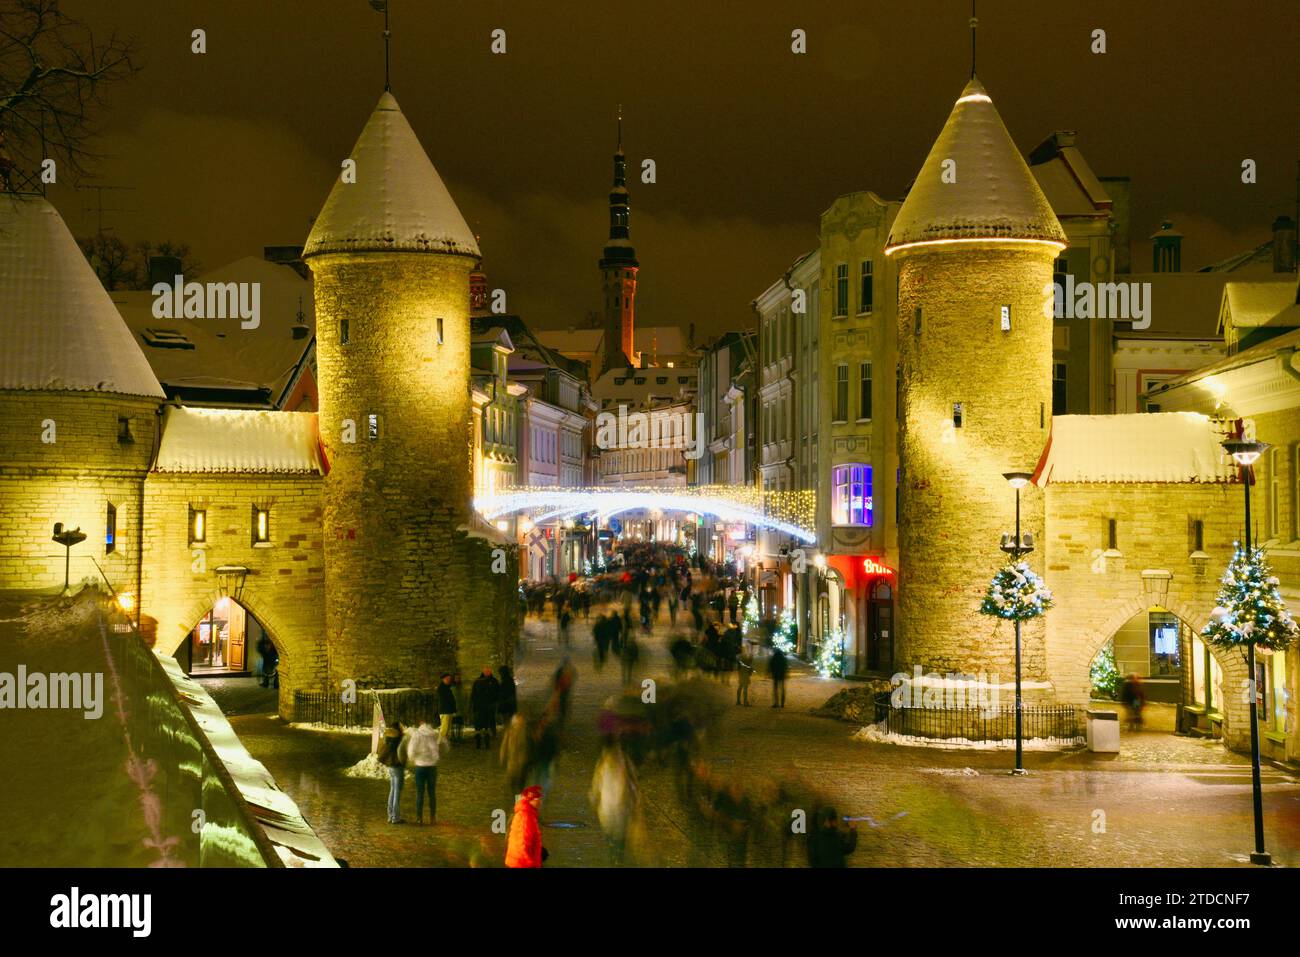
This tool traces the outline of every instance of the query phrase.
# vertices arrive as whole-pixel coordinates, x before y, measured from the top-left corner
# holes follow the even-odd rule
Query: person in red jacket
[[[538,813],[542,797],[542,788],[533,784],[523,790],[515,806],[508,836],[505,866],[511,868],[541,868],[545,853],[542,847]]]

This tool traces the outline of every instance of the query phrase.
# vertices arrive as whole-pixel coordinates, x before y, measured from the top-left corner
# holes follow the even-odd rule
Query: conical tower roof
[[[142,351],[56,209],[41,196],[0,192],[0,338],[0,390],[86,391],[166,398]]]
[[[1067,244],[1064,230],[1010,136],[988,94],[973,76],[961,94],[895,219],[886,246],[887,251],[912,244],[949,240],[1036,240]],[[946,160],[955,160],[955,181],[944,182]]]
[[[474,236],[391,93],[384,92],[349,156],[356,162],[356,182],[337,180],[309,235],[303,253],[303,258],[329,252],[408,251],[480,256]]]

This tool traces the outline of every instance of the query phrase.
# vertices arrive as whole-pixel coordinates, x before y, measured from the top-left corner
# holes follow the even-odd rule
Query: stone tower
[[[898,269],[898,337],[901,372],[901,506],[898,596],[898,668],[993,673],[1010,682],[1015,668],[1010,626],[977,614],[987,584],[1006,557],[999,550],[1000,536],[1014,527],[1014,493],[1002,473],[1033,470],[1048,439],[1051,413],[1052,302],[1053,261],[1066,245],[1065,234],[978,79],[972,77],[956,103],[893,224],[886,249]],[[1024,627],[1024,675],[1028,681],[1043,675],[1046,662],[1042,619]],[[1042,491],[1031,485],[1021,492],[1021,529],[1042,541],[1044,512]],[[1041,548],[1029,558],[1041,574]]]
[[[470,274],[479,258],[476,240],[394,98],[384,92],[349,157],[355,162],[355,182],[337,181],[309,235],[303,255],[314,274],[320,394],[319,427],[329,466],[323,492],[328,668],[331,687],[349,678],[362,687],[433,686],[440,671],[498,662],[499,633],[490,613],[472,622],[478,598],[494,604],[496,582],[482,543],[465,535],[471,525]]]
[[[603,279],[604,311],[604,354],[601,373],[614,368],[625,368],[635,360],[634,334],[635,296],[639,264],[630,240],[629,217],[630,207],[626,179],[626,159],[621,143],[621,121],[620,117],[618,145],[614,157],[613,187],[609,195],[609,240],[599,264]]]

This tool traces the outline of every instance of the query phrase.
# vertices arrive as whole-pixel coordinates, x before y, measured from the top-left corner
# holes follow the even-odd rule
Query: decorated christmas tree
[[[784,653],[789,654],[795,650],[797,633],[797,623],[793,614],[789,609],[783,609],[779,617],[777,629],[773,636],[773,645]]]
[[[742,628],[745,635],[752,637],[756,634],[759,626],[759,605],[756,595],[751,594],[748,601],[745,606],[743,617]]]
[[[824,677],[841,677],[843,673],[843,662],[844,634],[837,628],[824,637],[819,650],[816,664],[820,675]]]
[[[1009,620],[1026,620],[1041,616],[1053,603],[1052,595],[1040,576],[1035,573],[1025,561],[1012,559],[996,573],[980,606],[980,613]]]
[[[1288,648],[1300,634],[1300,629],[1285,606],[1279,590],[1279,580],[1273,573],[1265,557],[1263,548],[1253,547],[1249,552],[1238,543],[1231,561],[1223,577],[1216,607],[1201,634],[1204,640],[1219,647],[1240,649],[1252,645],[1278,651]]]
[[[1120,676],[1116,665],[1112,640],[1107,642],[1093,660],[1090,670],[1092,693],[1095,698],[1115,700],[1120,680]]]

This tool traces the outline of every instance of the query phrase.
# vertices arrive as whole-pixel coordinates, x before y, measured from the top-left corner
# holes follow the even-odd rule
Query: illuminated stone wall
[[[152,455],[155,435],[157,400],[103,394],[0,391],[0,549],[0,589],[35,590],[61,586],[64,579],[64,548],[50,540],[54,523],[61,522],[68,528],[80,527],[88,538],[72,549],[71,579],[99,578],[92,557],[116,590],[134,592],[136,585],[141,486]],[[106,550],[107,504],[115,505],[117,533],[112,552]],[[119,442],[119,416],[129,418],[132,442]]]
[[[1005,558],[998,548],[1001,534],[1014,527],[1014,494],[1002,473],[1033,470],[1049,434],[1051,415],[1052,320],[1044,308],[1043,288],[1052,282],[1053,247],[1042,245],[959,245],[902,249],[894,253],[899,276],[898,341],[902,370],[901,499],[897,667],[1014,674],[1014,644],[977,610],[990,580]],[[1046,664],[1042,621],[1025,623],[1023,673],[1028,681],[1044,678]],[[1043,532],[1043,493],[1032,486],[1022,492],[1022,529],[1040,538]],[[1000,329],[1000,306],[1011,306],[1011,331]],[[953,427],[953,404],[962,403],[962,427]],[[1042,572],[1042,550],[1031,556],[1031,566]],[[922,309],[920,332],[915,331],[915,309]]]
[[[492,571],[493,548],[460,532],[469,522],[472,442],[469,385],[469,273],[474,260],[462,256],[395,252],[319,255],[309,260],[315,279],[320,395],[320,432],[332,469],[324,481],[323,508],[329,681],[333,688],[349,678],[362,687],[433,687],[440,672],[504,660],[513,651],[517,559],[514,546],[504,546],[505,568]],[[345,442],[346,419],[355,422],[355,442]],[[378,436],[370,438],[368,416],[377,415]],[[341,334],[341,322],[348,322],[346,345]]]
[[[1197,632],[1205,625],[1214,606],[1220,581],[1243,523],[1242,487],[1236,484],[1050,484],[1045,491],[1048,535],[1040,547],[1046,561],[1046,579],[1056,604],[1047,614],[1047,667],[1060,702],[1086,705],[1090,695],[1089,669],[1094,655],[1132,616],[1155,606],[1167,608]],[[1247,674],[1242,657],[1212,649],[1224,673],[1224,735],[1229,746],[1238,749],[1249,747],[1249,714],[1243,689]],[[1194,561],[1192,521],[1202,520],[1204,561]],[[1106,557],[1110,518],[1116,519],[1117,556]],[[1170,572],[1170,578],[1149,575],[1144,584],[1143,570]]]
[[[328,648],[325,641],[323,537],[320,476],[312,475],[154,473],[145,484],[145,552],[141,612],[157,620],[156,648],[174,656],[190,631],[221,595],[218,566],[243,566],[249,569],[239,601],[264,626],[280,653],[280,713],[290,717],[294,690],[318,690],[326,686]],[[269,509],[270,544],[253,544],[253,506]],[[189,541],[189,508],[206,509],[206,543],[198,544]]]

